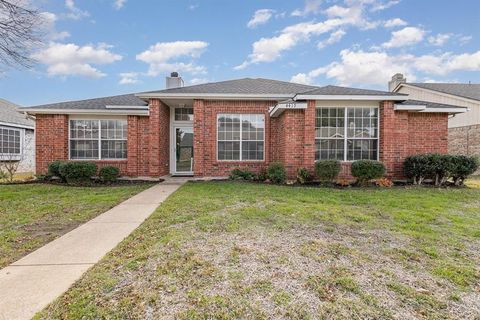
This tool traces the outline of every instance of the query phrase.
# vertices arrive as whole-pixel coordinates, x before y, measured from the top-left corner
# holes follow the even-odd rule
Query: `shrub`
[[[266,181],[268,177],[267,174],[266,170],[263,168],[255,175],[254,180],[257,181],[262,182]]]
[[[64,179],[60,173],[60,166],[66,161],[62,161],[58,160],[51,162],[48,166],[48,175],[51,176],[55,176],[61,178],[63,181]]]
[[[307,169],[303,167],[302,167],[297,170],[297,182],[301,184],[305,184],[307,182],[311,180],[311,176]]]
[[[246,169],[236,168],[237,169],[233,169],[229,177],[232,180],[239,180],[237,179],[246,180],[253,180],[255,177],[255,173],[250,171]]]
[[[393,181],[391,179],[385,178],[375,179],[375,185],[379,186],[380,187],[385,187],[389,188],[393,186]]]
[[[331,182],[335,180],[340,172],[341,168],[341,166],[340,161],[336,160],[322,160],[315,163],[315,173],[321,182]]]
[[[279,162],[274,162],[270,163],[267,169],[267,175],[271,182],[279,184],[282,184],[286,182],[287,176],[285,168],[283,164]]]
[[[120,174],[120,170],[116,167],[112,166],[106,166],[101,168],[100,167],[99,173],[99,175],[98,173],[100,179],[105,182],[116,182]]]
[[[421,154],[412,156],[406,158],[404,164],[404,172],[407,177],[413,180],[413,183],[421,185],[425,179],[429,179],[433,180],[436,186],[444,186],[451,177],[456,185],[461,185],[467,177],[475,172],[478,168],[479,164],[477,158],[469,156],[457,155],[427,154]]]
[[[65,178],[66,182],[72,184],[80,184],[88,182],[95,175],[97,171],[97,165],[92,162],[65,162],[60,165],[59,171],[61,176]]]
[[[474,173],[478,170],[480,164],[478,158],[473,156],[457,155],[459,156],[454,156],[455,160],[452,166],[452,176],[453,180],[456,185],[462,185],[468,176],[472,175]]]
[[[385,174],[386,170],[384,165],[382,162],[371,160],[360,160],[352,162],[351,172],[353,176],[357,178],[357,182],[361,185],[366,185],[370,180],[382,178]]]

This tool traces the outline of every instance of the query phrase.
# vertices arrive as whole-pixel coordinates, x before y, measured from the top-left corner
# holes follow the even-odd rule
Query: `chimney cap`
[[[179,76],[178,72],[171,72],[170,76],[173,77],[178,77]]]

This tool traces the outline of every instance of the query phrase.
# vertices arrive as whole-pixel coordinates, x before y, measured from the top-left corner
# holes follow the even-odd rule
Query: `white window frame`
[[[358,160],[348,160],[348,140],[377,140],[377,146],[376,159],[372,159],[378,161],[379,161],[380,157],[380,108],[377,106],[342,106],[334,105],[330,106],[326,105],[316,106],[315,111],[315,122],[317,118],[316,113],[318,109],[342,108],[345,110],[344,115],[344,138],[340,140],[344,140],[344,155],[343,160],[338,161],[344,162],[348,162],[350,163]],[[357,108],[371,108],[377,109],[377,137],[373,138],[354,138],[356,137],[348,138],[348,128],[347,124],[348,114],[348,109],[355,109]],[[315,133],[315,141],[325,139],[323,140],[327,140],[330,138],[317,138]],[[315,162],[320,161],[325,159],[318,159],[317,160],[315,156]],[[316,152],[316,144],[315,142],[315,154]],[[315,132],[317,128],[315,124]]]
[[[123,118],[98,118],[94,119],[90,118],[70,118],[68,122],[68,159],[76,161],[128,161],[128,120]],[[71,140],[72,142],[71,133],[71,121],[98,121],[98,130],[99,130],[97,139],[83,139],[84,140],[98,140],[98,158],[81,159],[73,158],[71,156]],[[101,154],[102,152],[102,148],[101,144],[102,140],[101,135],[101,121],[123,121],[127,122],[127,137],[124,139],[102,139],[105,141],[125,141],[127,144],[127,158],[102,158]],[[82,141],[82,139],[76,139],[72,139],[78,141]]]
[[[22,157],[23,153],[24,141],[24,137],[25,129],[16,128],[14,127],[4,126],[0,126],[0,128],[8,130],[12,130],[18,132],[19,132],[20,140],[20,148],[19,153],[4,153],[0,152],[0,159],[3,160],[18,160]],[[2,142],[1,140],[0,143]]]
[[[265,162],[266,137],[266,118],[264,113],[217,113],[216,130],[216,161],[219,162]],[[225,141],[235,142],[238,141],[240,146],[239,150],[240,154],[240,158],[237,160],[231,159],[233,160],[227,159],[218,159],[219,134],[218,126],[219,122],[220,115],[240,115],[240,140],[222,140],[222,142]],[[243,160],[242,151],[242,144],[243,140],[242,135],[242,115],[259,115],[263,116],[264,124],[264,128],[263,140],[246,140],[244,141],[263,142],[263,159],[251,159]]]

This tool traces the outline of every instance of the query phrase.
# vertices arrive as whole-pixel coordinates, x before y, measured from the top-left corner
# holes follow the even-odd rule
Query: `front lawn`
[[[103,212],[150,186],[150,184],[141,184],[116,187],[105,187],[85,188],[39,184],[28,184],[24,185],[0,185],[0,269],[43,245]]]
[[[87,318],[150,319],[162,318],[195,319],[266,319],[271,318],[304,319],[315,318],[326,319],[410,319],[414,318],[437,319],[478,319],[480,312],[480,188],[446,189],[425,188],[353,189],[300,188],[229,182],[198,182],[186,184],[163,203],[146,222],[90,271],[65,294],[37,316],[46,319],[58,318],[67,319]]]

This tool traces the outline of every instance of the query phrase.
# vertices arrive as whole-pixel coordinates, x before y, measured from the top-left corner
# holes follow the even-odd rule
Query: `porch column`
[[[164,104],[158,99],[150,99],[149,104],[149,130],[150,128],[149,137],[149,176],[156,177],[168,174],[169,172],[170,137],[169,131],[170,123],[170,111],[168,106]]]
[[[204,160],[205,152],[205,125],[204,100],[194,100],[193,104],[194,120],[193,128],[194,160],[194,164],[193,168],[195,176],[205,176],[205,158]]]

